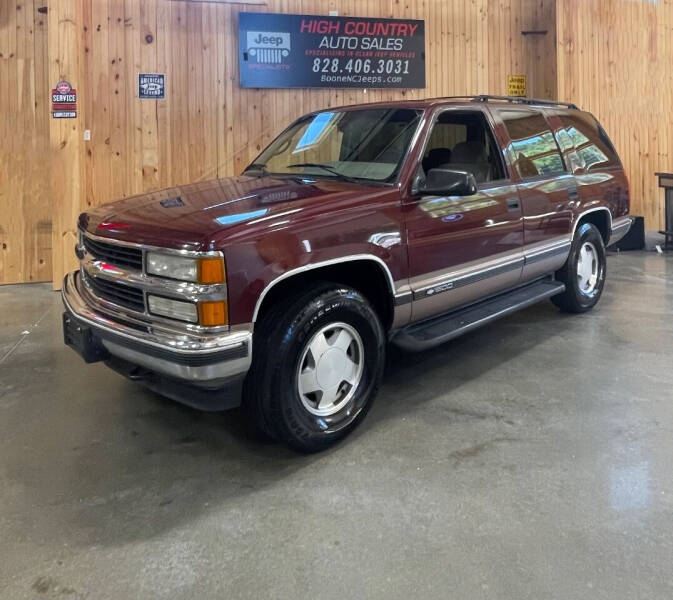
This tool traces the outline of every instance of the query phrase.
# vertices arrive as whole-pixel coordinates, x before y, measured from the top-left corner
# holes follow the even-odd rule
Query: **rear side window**
[[[590,113],[578,112],[559,115],[567,132],[586,171],[598,170],[621,165],[619,158],[607,134],[595,118]]]
[[[537,112],[523,111],[501,111],[501,116],[511,139],[509,148],[513,163],[521,178],[529,178],[544,175],[552,175],[565,172],[564,164],[558,147],[553,134],[542,114]]]

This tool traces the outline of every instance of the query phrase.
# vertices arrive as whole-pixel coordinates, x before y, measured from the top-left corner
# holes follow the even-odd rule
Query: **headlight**
[[[197,259],[193,258],[154,252],[147,253],[147,272],[159,276],[188,281],[197,282]]]
[[[195,258],[157,252],[148,252],[146,257],[147,265],[147,273],[155,275],[180,280],[207,284],[214,283],[223,283],[225,279],[224,264],[222,257],[213,257]]]
[[[198,323],[198,310],[196,304],[189,302],[180,301],[153,295],[148,295],[147,298],[150,313],[175,319],[194,323]]]
[[[210,327],[226,325],[228,322],[228,308],[226,300],[218,301],[208,301],[195,303],[177,300],[149,294],[147,297],[150,314],[157,315]]]

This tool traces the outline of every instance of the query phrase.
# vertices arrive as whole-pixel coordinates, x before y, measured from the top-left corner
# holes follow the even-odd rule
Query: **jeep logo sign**
[[[253,38],[252,43],[261,48],[269,46],[279,46],[284,43],[289,47],[289,36],[286,34],[280,34],[273,37],[271,35],[267,35],[263,33],[249,32],[248,34],[248,38]],[[252,45],[249,41],[249,46]]]
[[[247,52],[252,61],[259,63],[280,63],[289,56],[291,44],[290,39],[290,34],[282,32],[270,32],[248,31],[246,36],[247,42]]]

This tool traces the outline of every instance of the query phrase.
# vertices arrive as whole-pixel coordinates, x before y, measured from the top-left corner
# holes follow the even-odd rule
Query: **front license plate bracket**
[[[79,321],[67,312],[63,312],[63,329],[64,343],[72,348],[83,358],[86,363],[92,363],[102,361],[108,359],[110,355],[98,338],[95,337],[91,328]]]

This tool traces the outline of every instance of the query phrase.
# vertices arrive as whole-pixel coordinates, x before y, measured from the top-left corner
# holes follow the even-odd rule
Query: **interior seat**
[[[432,149],[428,152],[427,156],[423,159],[422,164],[423,169],[426,173],[431,169],[443,167],[447,169],[451,161],[452,153],[450,149],[441,147]]]
[[[450,167],[457,170],[472,172],[478,184],[488,180],[491,167],[487,158],[485,145],[479,141],[465,141],[457,144],[454,148],[451,157]]]

